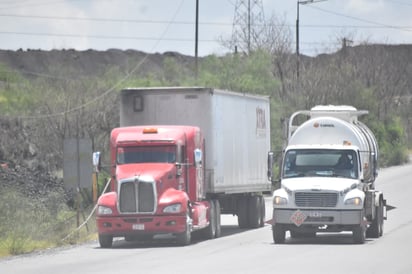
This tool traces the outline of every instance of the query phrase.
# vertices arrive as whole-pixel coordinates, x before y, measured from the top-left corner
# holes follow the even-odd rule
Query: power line
[[[194,38],[168,38],[164,37],[158,38],[160,37],[126,36],[121,36],[99,35],[94,35],[86,34],[88,35],[77,34],[73,34],[51,33],[29,32],[7,31],[0,31],[0,34],[13,35],[39,36],[61,37],[82,38],[106,39],[131,40],[139,40],[158,41],[159,39],[163,41],[192,42]],[[216,40],[203,39],[198,41],[207,42],[216,42]]]
[[[36,15],[32,15],[10,14],[0,14],[0,17],[26,18],[36,19],[55,20],[69,20],[86,21],[107,22],[130,23],[137,23],[160,24],[169,24],[170,22],[163,20],[151,20],[153,19],[147,20],[138,19],[110,18],[100,18],[80,17],[58,16]],[[199,24],[208,25],[216,25],[220,26],[225,25],[231,26],[231,23],[219,22],[199,22]],[[171,23],[175,25],[192,25],[195,23],[192,21],[175,21]]]
[[[27,3],[31,1],[25,1],[17,3],[15,2],[17,1],[12,1],[4,2],[0,3],[1,4],[5,3],[7,4],[11,3],[14,5],[6,6],[0,6],[0,10],[9,9],[11,9],[23,7],[41,6],[53,4],[57,4],[64,3],[68,1],[82,1],[80,0],[56,0],[52,1],[48,1],[44,2],[34,1],[31,3]]]
[[[100,95],[87,102],[83,104],[65,111],[56,113],[42,115],[30,116],[20,116],[17,118],[24,119],[42,119],[61,116],[71,114],[88,106],[100,100],[112,92],[118,90],[121,84],[122,84],[145,62],[149,55],[147,53],[138,64],[130,71],[126,73],[126,75],[111,87],[104,92]],[[157,41],[153,47],[153,49],[157,47],[158,44],[166,34],[170,26],[170,23],[165,29],[161,36]],[[181,1],[179,5],[170,22],[174,21],[183,4],[184,0]]]
[[[387,2],[391,2],[396,4],[408,6],[412,6],[412,4],[410,3],[403,2],[399,1],[390,0],[386,0]]]
[[[170,22],[163,20],[150,20],[132,19],[104,18],[97,18],[75,17],[61,17],[55,16],[33,15],[5,14],[0,14],[0,17],[25,18],[37,19],[52,20],[72,20],[83,21],[106,22],[128,23],[145,24],[169,24]],[[352,28],[375,29],[398,29],[405,30],[412,29],[412,26],[387,25],[355,17],[337,13],[332,11],[325,10],[320,8],[314,8],[325,12],[357,20],[371,24],[374,24],[374,26],[368,25],[335,25],[303,24],[299,27],[306,28]],[[232,26],[233,23],[225,22],[217,22],[206,21],[198,23],[201,25],[228,26]],[[170,24],[177,25],[192,25],[195,23],[191,21],[175,21]],[[283,25],[269,24],[270,26],[277,27],[282,26],[293,27],[296,25],[289,24]],[[261,27],[265,25],[261,24],[257,24],[252,21],[251,26],[257,27],[259,26]]]
[[[308,7],[314,9],[327,13],[355,20],[366,23],[382,27],[407,31],[412,31],[412,28],[410,27],[407,28],[398,26],[390,25],[385,24],[373,21],[360,18],[353,16],[348,15],[321,8],[318,7],[313,5],[309,5]]]

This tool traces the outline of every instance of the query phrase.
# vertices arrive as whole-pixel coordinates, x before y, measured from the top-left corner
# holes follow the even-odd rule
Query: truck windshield
[[[283,178],[310,176],[318,176],[353,178],[353,179],[358,178],[358,161],[356,152],[352,150],[341,150],[319,149],[297,149],[295,150],[289,150],[285,156],[283,167]]]
[[[117,164],[142,163],[176,163],[176,146],[126,146],[124,147],[117,147]]]

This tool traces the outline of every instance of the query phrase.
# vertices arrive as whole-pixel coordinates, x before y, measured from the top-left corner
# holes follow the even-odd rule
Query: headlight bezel
[[[112,215],[113,213],[113,209],[107,206],[99,205],[97,209],[97,214],[101,216]]]
[[[363,201],[361,197],[351,197],[353,198],[346,199],[344,203],[345,205],[356,206],[361,206],[363,205]]]
[[[165,207],[164,206],[163,213],[180,213],[182,210],[182,204],[180,203],[176,203],[169,205]]]
[[[273,205],[279,206],[282,205],[286,205],[288,203],[288,199],[284,197],[280,196],[276,195],[278,196],[274,196],[273,199]]]

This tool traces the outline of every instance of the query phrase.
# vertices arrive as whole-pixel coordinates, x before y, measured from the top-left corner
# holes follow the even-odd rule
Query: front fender
[[[189,198],[186,192],[172,188],[170,188],[165,191],[162,194],[159,199],[159,206],[162,210],[167,206],[174,204],[180,203],[182,207],[180,212],[187,212],[188,210]]]
[[[97,204],[100,205],[112,208],[116,208],[117,202],[117,193],[115,192],[107,192],[109,193],[102,194],[99,198]]]

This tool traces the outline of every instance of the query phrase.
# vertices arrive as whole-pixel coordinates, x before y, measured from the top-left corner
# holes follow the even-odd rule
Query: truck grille
[[[307,192],[299,192],[295,193],[295,202],[296,206],[303,207],[335,207],[337,203],[338,196],[337,193]]]
[[[125,213],[155,213],[156,198],[155,187],[154,183],[135,180],[136,181],[123,182],[121,183],[119,197],[119,208],[120,212]]]

